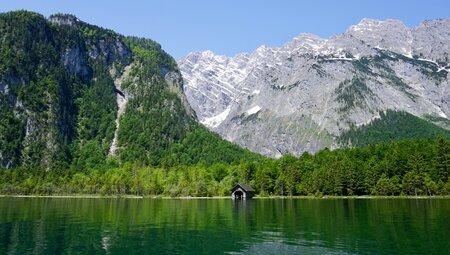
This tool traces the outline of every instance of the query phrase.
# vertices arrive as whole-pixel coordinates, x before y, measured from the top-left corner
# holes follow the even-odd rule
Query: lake
[[[450,254],[450,199],[257,199],[246,201],[233,201],[229,199],[156,199],[108,198],[24,198],[2,197],[0,201],[0,254],[271,254]]]

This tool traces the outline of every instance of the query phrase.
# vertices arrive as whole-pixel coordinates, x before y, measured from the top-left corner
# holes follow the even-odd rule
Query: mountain
[[[274,157],[289,153],[299,155],[305,151],[314,152],[326,147],[335,148],[374,141],[363,136],[375,128],[379,135],[388,133],[401,135],[384,136],[376,142],[407,138],[430,137],[439,133],[449,138],[450,94],[449,73],[450,33],[450,19],[425,21],[415,28],[409,28],[397,20],[381,21],[364,19],[358,24],[351,27],[344,33],[325,39],[309,34],[302,34],[278,48],[261,47],[250,53],[242,53],[232,57],[217,55],[210,51],[190,53],[177,62],[185,82],[184,91],[200,122],[226,139],[261,154]],[[381,119],[383,125],[371,124]]]
[[[27,167],[31,168],[84,170],[101,166],[109,162],[115,163],[137,162],[142,165],[169,166],[179,164],[194,164],[200,162],[232,162],[255,155],[226,141],[197,124],[195,113],[190,107],[184,94],[181,75],[173,58],[163,51],[158,43],[148,39],[122,36],[110,30],[88,24],[71,15],[57,14],[46,18],[39,14],[25,11],[0,13],[0,168]]]
[[[404,141],[340,150],[323,150],[313,155],[305,153],[298,157],[286,155],[277,160],[263,157],[224,140],[197,122],[197,116],[188,104],[177,63],[155,42],[148,39],[121,36],[113,31],[88,24],[71,15],[59,14],[46,18],[33,12],[17,11],[0,14],[0,194],[26,195],[47,194],[98,194],[148,196],[225,196],[236,183],[248,183],[261,195],[426,195],[449,194],[450,144],[445,138]],[[228,94],[234,96],[228,108],[215,110],[226,113],[208,122],[220,129],[224,125],[239,127],[229,132],[241,132],[251,126],[260,130],[247,129],[248,141],[258,146],[268,144],[267,151],[271,150],[272,128],[280,135],[274,144],[281,148],[280,144],[302,144],[282,130],[297,130],[302,136],[317,142],[317,147],[324,145],[349,146],[377,143],[393,137],[407,138],[426,135],[435,136],[445,130],[431,123],[447,127],[450,123],[441,113],[447,114],[446,101],[433,101],[441,110],[421,109],[428,114],[420,118],[410,113],[387,110],[379,113],[379,118],[362,125],[351,125],[336,137],[332,137],[332,119],[318,125],[306,111],[321,110],[322,106],[298,108],[296,102],[306,102],[307,96],[319,101],[320,93],[329,93],[329,111],[323,111],[322,120],[340,114],[349,121],[356,116],[362,119],[368,111],[360,98],[370,95],[374,98],[386,89],[402,100],[410,100],[411,109],[420,110],[419,106],[428,107],[426,99],[441,88],[439,95],[446,95],[447,76],[434,65],[422,60],[405,58],[394,62],[391,51],[385,60],[373,60],[377,54],[354,60],[321,60],[302,55],[292,56],[292,66],[300,66],[297,72],[276,68],[278,76],[263,76],[274,83],[253,84],[246,96],[238,87]],[[336,67],[344,78],[352,69],[354,77],[326,91],[314,84],[304,88],[309,94],[300,94],[303,83],[285,87],[274,79],[298,78],[302,71],[299,59],[317,64],[314,68],[331,82]],[[404,61],[413,61],[410,68],[429,73],[422,74],[425,88],[435,88],[418,95],[417,90],[380,83],[390,79],[380,66],[397,63],[401,68]],[[243,65],[254,64],[257,68],[268,63],[243,61]],[[376,90],[374,72],[379,73],[380,89]],[[245,112],[230,120],[237,109],[231,107],[240,107]],[[308,78],[321,77],[314,73],[304,73]],[[259,51],[269,58],[272,50]],[[246,69],[242,66],[234,68],[244,73]],[[394,124],[403,128],[387,130]],[[334,110],[333,106],[341,106],[342,112]],[[260,75],[270,67],[262,67]],[[268,89],[263,84],[275,85]]]

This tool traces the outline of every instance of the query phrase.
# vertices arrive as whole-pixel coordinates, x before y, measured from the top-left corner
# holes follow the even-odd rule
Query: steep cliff
[[[305,151],[314,152],[325,147],[332,148],[357,144],[364,132],[348,132],[360,128],[369,128],[368,123],[386,116],[386,112],[390,111],[391,124],[384,126],[389,129],[400,128],[393,119],[404,118],[404,111],[410,119],[419,118],[446,128],[450,114],[449,54],[450,50],[450,19],[425,21],[416,28],[408,28],[402,22],[395,20],[382,21],[363,19],[360,23],[349,28],[345,33],[325,39],[309,34],[301,34],[278,49],[262,46],[252,53],[244,53],[231,57],[216,55],[210,51],[191,53],[177,62],[185,81],[185,91],[190,104],[196,112],[200,122],[226,139],[241,145],[253,151],[274,157],[289,153],[299,155]],[[412,138],[432,136],[433,132],[414,132],[415,126],[410,126],[406,133],[423,134]],[[402,135],[397,137],[383,137],[382,141],[406,138]],[[440,132],[448,136],[449,132],[441,127]],[[390,130],[377,130],[382,133]]]

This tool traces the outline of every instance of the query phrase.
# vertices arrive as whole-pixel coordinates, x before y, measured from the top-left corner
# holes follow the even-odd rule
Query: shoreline
[[[122,198],[127,199],[178,199],[182,200],[199,199],[230,199],[232,198],[229,196],[196,197],[186,196],[175,197],[152,195],[147,196],[131,195],[109,195],[87,194],[78,194],[56,195],[21,195],[17,194],[13,195],[7,194],[0,194],[0,198],[45,198],[78,199],[82,198],[97,199],[111,198],[118,199]],[[281,199],[315,199],[319,200],[332,199],[345,199],[349,200],[356,199],[450,199],[450,195],[438,196],[373,196],[366,195],[362,196],[324,196],[320,197],[314,196],[256,196],[252,198],[258,200]]]

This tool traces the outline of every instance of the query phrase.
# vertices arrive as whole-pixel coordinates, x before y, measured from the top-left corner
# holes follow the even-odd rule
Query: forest
[[[80,171],[70,170],[60,170],[46,171],[42,169],[21,167],[16,169],[4,170],[0,172],[0,194],[39,194],[43,195],[82,194],[156,196],[225,196],[230,194],[230,188],[237,183],[248,183],[256,189],[259,196],[358,196],[363,195],[396,196],[402,195],[413,196],[420,196],[450,195],[449,171],[450,167],[450,150],[449,141],[441,137],[433,140],[407,140],[357,148],[332,150],[324,149],[315,154],[304,153],[299,157],[288,155],[276,160],[261,157],[253,160],[243,160],[227,163],[204,160],[199,161],[194,164],[174,164],[170,166],[152,166],[129,162],[122,164],[113,159],[109,159],[93,168]],[[186,151],[187,155],[196,152]],[[219,149],[219,153],[227,153]]]

